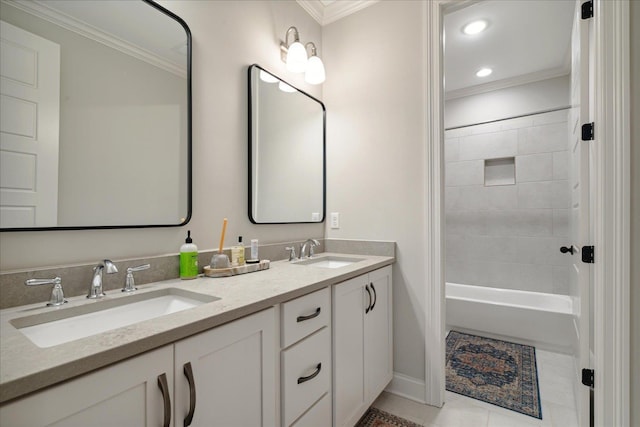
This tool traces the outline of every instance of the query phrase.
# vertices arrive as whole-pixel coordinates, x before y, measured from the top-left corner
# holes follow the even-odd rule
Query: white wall
[[[248,218],[247,193],[247,77],[247,66],[258,63],[321,100],[322,87],[306,85],[302,75],[289,75],[280,59],[279,44],[289,26],[296,25],[303,41],[313,41],[323,56],[320,26],[295,2],[268,1],[161,1],[164,5],[184,19],[190,27],[193,38],[193,218],[186,227],[159,229],[142,229],[0,233],[0,270],[4,271],[98,261],[106,257],[114,260],[177,253],[189,228],[200,250],[216,248],[223,216],[229,218],[227,246],[231,245],[240,233],[245,239],[258,238],[261,243],[278,242],[323,236],[323,224],[285,225],[252,225]]]
[[[393,274],[395,371],[423,382],[425,377],[425,338],[424,323],[426,276],[424,269],[425,248],[423,242],[425,219],[424,203],[425,187],[424,146],[425,106],[422,84],[425,69],[421,61],[424,44],[422,22],[424,2],[394,1],[378,3],[323,28],[324,59],[327,71],[327,80],[324,86],[324,100],[327,107],[327,147],[328,165],[327,212],[340,212],[340,229],[326,229],[326,237],[343,238],[393,240],[397,242],[397,260]]]
[[[567,245],[570,196],[568,185],[568,136],[567,110],[539,114],[445,131],[445,210],[446,282],[569,295],[569,257],[560,253],[559,247]],[[509,171],[513,181],[506,185],[491,185],[485,165],[485,159],[510,158],[516,160]]]
[[[445,128],[455,127],[486,122],[494,120],[541,112],[551,109],[569,106],[569,92],[570,84],[569,75],[555,78],[464,97],[447,100],[445,104]]]

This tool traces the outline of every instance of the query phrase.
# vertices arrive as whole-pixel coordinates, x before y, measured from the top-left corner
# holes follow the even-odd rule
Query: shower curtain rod
[[[564,106],[566,107],[561,107],[525,114],[508,117],[499,119],[482,122],[465,125],[457,126],[444,129],[446,131],[464,128],[474,126],[493,123],[508,120],[524,117],[541,114],[558,111],[569,109],[572,107],[570,106]]]

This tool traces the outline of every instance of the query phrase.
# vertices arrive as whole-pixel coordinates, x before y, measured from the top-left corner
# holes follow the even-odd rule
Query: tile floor
[[[374,402],[372,406],[427,427],[530,427],[534,426],[551,427],[578,427],[571,376],[572,370],[572,360],[570,356],[536,349],[540,393],[543,419],[539,420],[516,412],[447,391],[443,408],[438,408],[422,404],[385,392]]]

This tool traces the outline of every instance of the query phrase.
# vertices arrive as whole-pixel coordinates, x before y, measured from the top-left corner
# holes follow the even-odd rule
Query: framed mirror
[[[8,231],[162,227],[178,226],[189,222],[191,214],[191,40],[189,28],[182,19],[150,0],[74,0],[9,2],[1,0],[1,77],[2,103],[0,111],[0,230]]]
[[[249,69],[249,215],[251,222],[259,224],[306,223],[323,222],[325,216],[326,186],[326,164],[325,131],[326,110],[322,102],[308,94],[290,85],[283,80],[254,63]]]

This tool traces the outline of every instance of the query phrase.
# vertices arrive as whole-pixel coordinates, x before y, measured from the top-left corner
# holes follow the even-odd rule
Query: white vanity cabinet
[[[353,426],[359,419],[391,380],[393,375],[392,340],[392,290],[391,286],[392,272],[391,265],[333,286],[333,359],[334,363],[333,400],[334,427]]]
[[[331,426],[332,413],[331,408],[331,382],[332,378],[331,359],[331,292],[329,287],[281,304],[281,418],[283,427],[302,427],[306,426],[315,427]]]
[[[269,309],[240,319],[182,340],[175,343],[175,409],[174,426],[188,425],[183,421],[192,415],[191,426],[199,426],[241,427],[248,426],[263,427],[276,425],[276,363],[277,345],[275,331],[276,325],[275,308]],[[191,404],[195,400],[194,410],[190,411]]]
[[[0,426],[76,426],[80,427],[117,426],[169,426],[178,426],[188,425],[184,420],[192,415],[190,426],[246,427],[276,426],[276,359],[277,353],[275,308],[270,309],[239,319],[174,343],[33,394],[0,407]],[[161,375],[167,380],[164,394],[161,388]],[[190,413],[192,401],[196,405]]]
[[[58,426],[96,427],[109,426],[164,426],[165,407],[170,410],[173,393],[173,346],[169,345],[144,354],[30,395],[0,407],[0,425],[9,427]],[[166,381],[165,400],[160,385],[163,374]]]

